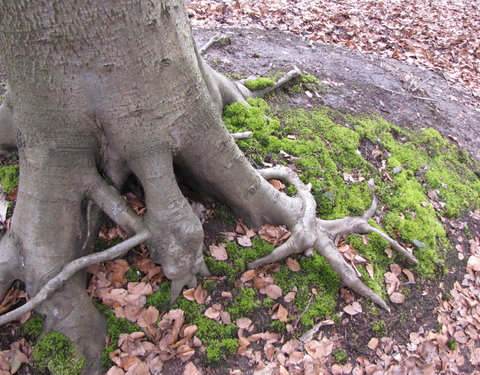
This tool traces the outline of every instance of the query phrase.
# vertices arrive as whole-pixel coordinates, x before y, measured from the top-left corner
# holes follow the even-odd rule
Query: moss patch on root
[[[74,343],[67,336],[55,331],[51,331],[41,336],[35,345],[32,356],[33,356],[34,364],[40,371],[44,371],[48,369],[52,375],[80,375],[84,369],[85,359],[77,354]]]

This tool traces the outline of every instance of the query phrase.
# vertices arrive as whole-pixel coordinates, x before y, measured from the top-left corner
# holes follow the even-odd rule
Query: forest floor
[[[375,310],[368,302],[344,289],[337,295],[334,314],[315,321],[316,330],[307,337],[300,321],[307,311],[294,308],[295,291],[276,289],[275,267],[252,274],[242,273],[231,287],[223,277],[214,278],[216,290],[209,289],[205,280],[198,289],[184,292],[184,300],[198,305],[202,315],[220,324],[230,323],[225,301],[237,296],[241,287],[257,288],[263,303],[232,322],[236,327],[237,353],[227,355],[214,365],[206,363],[205,345],[195,335],[196,326],[178,309],[167,312],[145,303],[163,281],[161,269],[149,262],[146,251],[139,249],[124,260],[92,267],[91,293],[108,305],[122,305],[114,312],[140,325],[140,334],[126,331],[111,358],[116,365],[110,368],[108,374],[323,374],[479,374],[480,358],[480,207],[471,206],[454,219],[445,215],[436,192],[431,189],[425,203],[433,206],[450,242],[450,249],[441,273],[426,279],[399,262],[389,264],[383,289],[391,288],[396,277],[399,284],[386,295],[391,301],[392,313]],[[453,144],[469,151],[475,159],[480,160],[480,115],[478,109],[478,52],[472,44],[479,36],[478,24],[473,17],[479,13],[474,2],[449,2],[448,8],[441,2],[402,2],[402,8],[383,9],[371,2],[357,2],[354,10],[349,2],[298,2],[292,11],[292,1],[246,3],[242,1],[228,2],[194,1],[190,5],[194,26],[216,27],[216,30],[194,29],[198,46],[220,33],[230,36],[228,43],[217,43],[206,52],[205,57],[214,68],[233,77],[270,76],[298,66],[301,71],[316,76],[322,85],[312,88],[303,84],[296,92],[287,90],[268,99],[273,108],[313,110],[320,106],[326,106],[344,114],[374,113],[403,128],[419,131],[425,128],[434,128]],[[23,333],[20,322],[0,327],[0,374],[47,374],[28,365],[34,339]],[[225,253],[218,248],[220,232],[229,233],[233,242],[250,249],[248,241],[260,236],[244,226],[213,214],[218,206],[203,201],[199,207],[203,218],[207,244],[213,257],[223,259]],[[363,143],[360,151],[386,180],[390,178],[371,143]],[[299,34],[304,37],[279,32],[234,28],[253,24],[270,29],[275,28]],[[100,234],[110,242],[123,234],[116,227],[107,228]],[[136,285],[125,275],[134,269],[144,277]],[[300,257],[281,265],[297,273]],[[435,14],[448,10],[443,26],[435,22]],[[131,204],[142,212],[141,198],[130,196]],[[336,12],[318,12],[327,3],[332,3]],[[346,183],[362,181],[358,177],[343,174]],[[448,56],[436,51],[445,49],[445,43],[453,45]],[[283,330],[272,331],[272,321],[281,322]],[[162,361],[154,354],[164,344],[170,347],[161,353]],[[403,294],[406,298],[393,303],[393,293]],[[24,297],[19,291],[5,306]],[[312,43],[311,40],[334,42],[337,46]],[[96,293],[96,283],[102,284],[106,294]],[[312,14],[312,20],[298,13],[302,9]],[[134,307],[118,301],[128,296]],[[452,35],[434,36],[447,28]],[[372,20],[371,28],[362,27],[364,20]],[[426,26],[432,40],[423,39]],[[382,22],[383,16],[393,23],[389,26]],[[264,302],[267,297],[275,302],[272,306]],[[432,69],[421,69],[411,63]],[[397,48],[393,47],[408,36]],[[445,28],[453,23],[458,27]],[[312,298],[318,292],[312,289]]]

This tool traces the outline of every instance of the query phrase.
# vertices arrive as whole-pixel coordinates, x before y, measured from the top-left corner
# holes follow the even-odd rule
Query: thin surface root
[[[77,272],[91,264],[107,261],[124,255],[132,248],[147,240],[150,236],[150,232],[144,231],[104,251],[79,258],[65,265],[60,273],[48,281],[30,301],[18,308],[5,314],[0,316],[0,326],[19,318],[24,314],[32,310],[43,302],[70,279]]]
[[[272,86],[270,86],[260,90],[254,91],[252,97],[255,97],[254,98],[263,96],[279,88],[287,83],[293,79],[302,75],[302,73],[299,69],[298,67],[294,66],[294,69],[290,71],[281,78]]]

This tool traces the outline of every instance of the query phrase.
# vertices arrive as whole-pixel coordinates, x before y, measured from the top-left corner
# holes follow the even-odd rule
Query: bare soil
[[[331,45],[316,44],[293,35],[275,31],[266,31],[255,29],[217,29],[213,30],[195,29],[194,35],[199,47],[213,36],[221,33],[231,36],[231,44],[216,44],[206,52],[205,57],[216,70],[224,73],[250,76],[262,76],[273,71],[290,71],[294,65],[304,72],[315,75],[319,80],[327,83],[328,89],[317,97],[297,96],[277,105],[288,105],[306,107],[312,107],[318,104],[323,104],[343,112],[359,113],[377,113],[387,120],[397,125],[417,128],[430,127],[449,137],[472,154],[476,159],[480,161],[480,111],[468,105],[472,100],[472,95],[454,87],[441,74],[380,56],[362,53]],[[409,87],[421,86],[415,91]]]

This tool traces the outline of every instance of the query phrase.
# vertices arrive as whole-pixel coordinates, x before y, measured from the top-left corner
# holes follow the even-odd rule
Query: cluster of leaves
[[[195,0],[188,3],[193,26],[213,28],[218,27],[249,27],[254,26],[266,29],[277,29],[304,36],[312,40],[390,57],[425,67],[434,70],[441,69],[449,80],[458,83],[480,98],[480,76],[478,67],[479,52],[477,42],[480,31],[480,9],[478,3],[470,1],[451,2],[447,0],[429,1],[407,0],[400,2],[377,2],[369,0],[352,0],[337,2],[322,0],[307,1],[301,0],[293,2],[288,0],[262,1],[253,3],[246,0],[225,1],[220,3],[204,0]]]

